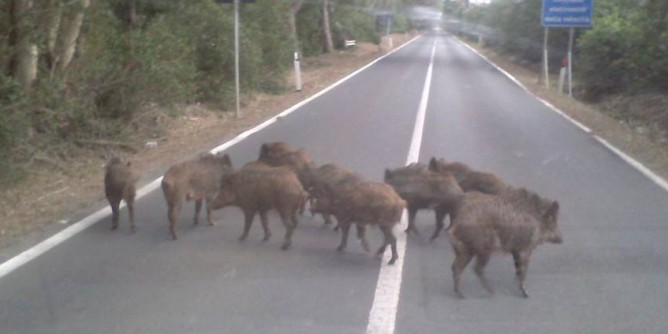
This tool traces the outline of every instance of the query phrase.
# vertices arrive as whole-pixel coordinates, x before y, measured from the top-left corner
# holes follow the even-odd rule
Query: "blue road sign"
[[[592,24],[593,0],[543,0],[542,17],[542,25],[546,27],[582,27],[591,26]]]

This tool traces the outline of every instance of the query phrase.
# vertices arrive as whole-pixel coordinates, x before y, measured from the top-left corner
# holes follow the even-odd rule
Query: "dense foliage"
[[[132,141],[134,132],[159,133],[160,128],[147,106],[156,104],[167,108],[176,104],[198,101],[229,108],[234,104],[234,65],[233,6],[210,0],[6,0],[0,7],[0,165],[0,184],[7,180],[7,173],[14,167],[28,163],[36,153],[55,161],[66,159],[81,149],[79,143],[100,140],[119,142]],[[242,98],[259,91],[273,93],[283,91],[285,75],[291,66],[294,46],[298,45],[304,55],[317,55],[323,51],[322,1],[304,1],[296,13],[297,35],[291,33],[290,22],[296,0],[258,0],[252,4],[242,4],[240,11],[240,65]],[[336,45],[343,47],[343,38],[355,38],[361,41],[378,41],[374,18],[363,9],[365,2],[361,0],[330,1],[329,15]]]

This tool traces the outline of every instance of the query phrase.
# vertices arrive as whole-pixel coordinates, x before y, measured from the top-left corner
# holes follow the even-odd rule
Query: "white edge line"
[[[665,190],[668,191],[668,182],[664,179],[657,175],[649,169],[639,162],[626,154],[611,144],[606,140],[598,136],[594,135],[593,137],[603,145],[611,151],[619,156],[624,160],[643,174]]]
[[[534,94],[524,85],[516,78],[508,72],[506,71],[490,60],[485,56],[467,44],[457,39],[457,41],[475,53],[502,73],[517,85],[532,96],[557,113],[568,120],[587,133],[593,132],[587,127],[582,124],[566,114],[554,106],[550,103]]]
[[[550,103],[537,96],[530,91],[520,82],[510,74],[491,61],[486,57],[470,46],[457,38],[456,40],[477,54],[509,78],[528,93],[540,101],[552,110],[562,116],[585,132],[592,135],[598,142],[628,163],[666,191],[668,191],[668,182],[664,179],[639,162],[611,144],[606,140],[596,135],[594,135],[592,130],[574,119]]]
[[[110,214],[112,212],[108,206],[86,217],[43,241],[8,260],[0,264],[0,279],[63,242],[96,223]],[[243,132],[231,140],[211,150],[212,153],[220,152],[238,143],[252,134],[259,131],[273,123],[278,119],[285,116],[327,92],[386,57],[403,48],[420,37],[420,34],[401,46],[374,60],[368,64],[297,104],[251,129]],[[160,177],[138,190],[136,200],[158,188],[163,177]]]
[[[369,314],[369,318],[366,333],[374,333],[390,334],[394,333],[401,287],[403,267],[406,247],[406,235],[403,231],[407,225],[407,213],[404,209],[399,225],[394,227],[396,239],[398,258],[393,265],[384,265],[391,259],[391,252],[386,251],[383,255],[379,276],[375,291],[372,307]],[[425,117],[429,95],[436,46],[434,43],[421,99],[419,104],[417,116],[407,160],[407,164],[417,162],[419,155],[424,126]],[[400,229],[399,233],[395,232]]]

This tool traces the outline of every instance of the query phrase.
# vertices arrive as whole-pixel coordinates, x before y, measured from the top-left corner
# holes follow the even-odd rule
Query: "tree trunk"
[[[302,6],[302,0],[292,0],[291,7],[291,11],[289,19],[290,33],[293,40],[294,46],[294,51],[299,51],[299,40],[297,32],[296,16]]]
[[[42,16],[40,19],[40,31],[46,38],[45,49],[41,51],[41,57],[44,67],[53,73],[54,68],[57,61],[56,56],[56,45],[60,28],[63,10],[63,6],[61,0],[48,0],[43,3],[43,7],[41,8]]]
[[[36,78],[37,66],[37,47],[30,43],[30,36],[33,29],[32,28],[29,16],[33,7],[33,0],[14,0],[10,6],[13,5],[11,17],[13,34],[10,38],[10,44],[16,51],[10,65],[10,70],[12,75],[21,85],[23,89],[28,90]]]
[[[329,19],[329,0],[322,0],[322,20],[324,39],[323,48],[325,53],[329,53],[333,51],[334,48],[333,43]]]
[[[72,60],[76,50],[76,46],[84,16],[85,9],[89,6],[91,0],[80,0],[76,7],[71,9],[69,15],[63,16],[62,29],[60,39],[61,45],[61,49],[58,66],[59,71],[63,72],[69,65]]]

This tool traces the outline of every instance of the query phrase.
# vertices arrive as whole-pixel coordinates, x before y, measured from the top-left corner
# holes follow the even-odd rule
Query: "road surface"
[[[0,278],[0,333],[371,333],[370,312],[379,302],[378,294],[396,296],[398,302],[380,305],[387,318],[373,318],[386,333],[666,333],[668,322],[668,193],[580,128],[547,107],[474,52],[450,36],[422,36],[270,124],[225,148],[237,167],[256,158],[262,142],[281,140],[305,149],[318,164],[334,162],[350,168],[371,180],[382,181],[384,169],[402,166],[413,157],[424,163],[434,156],[467,163],[480,170],[494,172],[510,184],[525,187],[560,202],[563,245],[541,245],[533,254],[527,276],[528,299],[519,298],[511,256],[496,253],[487,268],[487,276],[498,292],[488,295],[469,268],[462,274],[463,301],[453,295],[450,266],[454,257],[446,234],[430,244],[427,239],[434,226],[431,212],[419,213],[417,224],[423,235],[405,237],[405,253],[397,267],[388,268],[378,257],[365,253],[357,242],[350,242],[346,252],[335,252],[340,236],[317,217],[303,216],[289,251],[279,250],[284,229],[275,215],[270,216],[273,238],[264,244],[258,221],[245,242],[236,241],[243,228],[241,211],[230,207],[215,212],[218,226],[192,226],[192,203],[181,211],[178,242],[169,240],[165,201],[159,188],[138,200],[136,205],[138,233],[128,236],[124,210],[120,230],[112,233],[108,216]],[[373,228],[368,234],[373,248],[381,243],[381,232]],[[396,290],[384,278],[383,272],[398,273]]]

